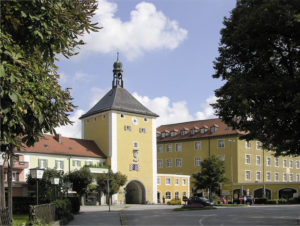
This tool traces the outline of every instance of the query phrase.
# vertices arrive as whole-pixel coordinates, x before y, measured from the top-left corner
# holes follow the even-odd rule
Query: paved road
[[[178,211],[174,211],[170,209],[159,208],[159,209],[151,208],[140,210],[128,208],[122,211],[129,226],[134,225],[199,225],[203,226],[206,225],[295,225],[300,224],[297,220],[300,216],[300,206],[294,205],[296,206],[262,206],[238,207],[233,207],[219,208],[211,210]]]

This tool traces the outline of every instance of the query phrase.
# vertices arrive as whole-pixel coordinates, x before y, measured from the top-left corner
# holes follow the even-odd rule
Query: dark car
[[[204,206],[213,206],[214,204],[215,203],[211,202],[207,199],[203,197],[190,197],[188,201],[188,204],[202,204]]]

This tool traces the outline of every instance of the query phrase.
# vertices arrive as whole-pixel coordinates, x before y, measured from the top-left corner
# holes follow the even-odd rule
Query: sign
[[[229,190],[222,190],[222,195],[224,196],[225,195],[229,195],[230,194]]]

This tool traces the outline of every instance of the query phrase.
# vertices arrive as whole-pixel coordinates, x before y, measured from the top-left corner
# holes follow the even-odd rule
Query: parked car
[[[213,206],[214,204],[215,203],[211,202],[207,199],[203,197],[190,197],[188,201],[189,206],[191,204],[202,204],[204,206]]]

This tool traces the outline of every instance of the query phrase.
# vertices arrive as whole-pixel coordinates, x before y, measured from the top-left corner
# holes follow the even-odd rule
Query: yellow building
[[[119,193],[113,196],[113,203],[157,203],[157,194],[156,141],[156,129],[155,120],[158,116],[145,107],[132,96],[127,90],[123,88],[123,75],[122,64],[118,59],[114,64],[112,89],[93,107],[85,114],[81,116],[82,130],[82,138],[94,141],[104,153],[107,157],[107,164],[110,165],[113,172],[119,171],[123,174],[127,175],[127,184],[121,189]]]
[[[220,185],[223,195],[230,199],[232,194],[234,199],[238,198],[241,195],[252,195],[255,197],[263,197],[263,190],[269,199],[290,198],[298,196],[300,189],[300,157],[282,157],[276,158],[271,151],[262,150],[258,141],[248,141],[238,139],[243,133],[229,127],[220,119],[205,120],[188,122],[160,126],[157,130],[157,166],[159,174],[178,174],[191,175],[201,170],[201,161],[211,155],[216,155],[225,162],[226,176],[229,182]],[[191,178],[191,188],[194,186]]]
[[[190,195],[190,176],[186,175],[166,174],[157,174],[157,202],[160,203],[166,203],[171,200],[173,199],[180,200],[185,196],[185,197],[189,197]]]

